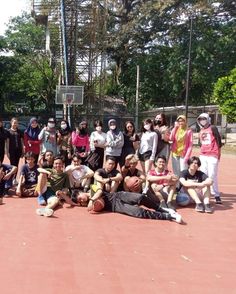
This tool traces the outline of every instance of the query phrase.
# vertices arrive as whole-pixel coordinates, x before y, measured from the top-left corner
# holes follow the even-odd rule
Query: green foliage
[[[5,110],[9,111],[13,109],[15,103],[25,103],[27,107],[26,106],[25,112],[31,113],[45,109],[50,112],[54,106],[55,90],[58,78],[57,74],[55,74],[56,68],[52,64],[50,57],[45,53],[45,35],[44,28],[40,26],[36,26],[33,19],[28,15],[24,14],[20,17],[13,18],[9,24],[8,29],[5,36],[0,43],[5,52],[8,51],[9,55],[3,56],[0,60],[1,65],[0,70],[0,81],[2,85],[0,93],[3,101],[5,101]],[[12,103],[7,103],[9,101]]]
[[[228,122],[236,122],[236,68],[235,68],[231,71],[230,71],[229,75],[224,77],[219,78],[217,82],[215,83],[213,95],[213,101],[218,104],[222,113],[223,114],[227,115]]]

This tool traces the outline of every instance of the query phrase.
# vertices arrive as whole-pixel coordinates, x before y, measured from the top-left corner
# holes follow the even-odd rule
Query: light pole
[[[193,21],[192,16],[191,14],[190,21],[190,31],[189,40],[188,57],[187,71],[186,82],[186,88],[185,105],[185,115],[187,119],[188,117],[188,108],[189,92],[189,87],[190,73],[191,59],[191,55],[192,39],[192,23]]]

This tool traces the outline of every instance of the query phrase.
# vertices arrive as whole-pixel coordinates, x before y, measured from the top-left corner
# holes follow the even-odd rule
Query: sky
[[[0,14],[0,35],[4,35],[4,33],[6,29],[7,28],[6,23],[8,23],[10,17],[14,17],[22,14],[23,11],[25,11],[30,14],[31,0],[5,0],[3,5],[1,5]]]

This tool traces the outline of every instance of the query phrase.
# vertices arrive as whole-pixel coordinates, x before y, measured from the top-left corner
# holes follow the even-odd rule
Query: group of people
[[[182,218],[176,211],[178,195],[184,192],[195,204],[195,211],[212,213],[210,202],[211,196],[215,197],[216,203],[221,204],[221,200],[217,180],[217,174],[222,145],[220,136],[216,127],[211,124],[209,115],[205,113],[200,114],[196,121],[200,127],[199,139],[200,143],[200,157],[192,156],[193,140],[193,131],[188,127],[186,117],[182,115],[178,116],[174,126],[169,127],[164,113],[160,113],[153,120],[149,119],[143,120],[140,133],[136,132],[134,123],[129,120],[125,122],[123,131],[119,130],[116,120],[111,118],[108,122],[108,131],[104,133],[102,120],[94,120],[94,130],[89,134],[87,121],[82,121],[72,130],[66,120],[61,120],[57,128],[55,118],[49,118],[46,126],[41,129],[36,118],[31,119],[27,128],[23,133],[19,130],[17,118],[11,118],[11,126],[9,130],[4,129],[2,120],[0,120],[0,204],[4,196],[11,194],[21,197],[36,196],[40,207],[36,211],[38,215],[52,216],[56,207],[64,202],[76,206],[87,206],[89,211],[94,210],[94,204],[101,198],[104,203],[102,209],[141,218],[162,219],[173,220],[180,223]],[[16,178],[20,158],[24,156],[26,163],[21,166],[17,182]],[[170,157],[172,164],[172,172],[167,169]],[[10,164],[3,163],[5,155],[8,157]]]

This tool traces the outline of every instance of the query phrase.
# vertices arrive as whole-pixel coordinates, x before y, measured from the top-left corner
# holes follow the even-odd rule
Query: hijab
[[[38,140],[38,136],[40,132],[40,129],[38,125],[36,128],[34,128],[31,126],[32,122],[36,121],[38,124],[38,120],[34,117],[32,118],[31,118],[27,128],[25,131],[25,132],[29,137],[30,139],[34,141]]]
[[[117,128],[117,123],[115,119],[111,119],[108,121],[108,125],[109,129],[113,136],[115,136],[119,134],[119,130]],[[111,124],[115,124],[116,128],[115,126],[115,129],[111,129]]]

